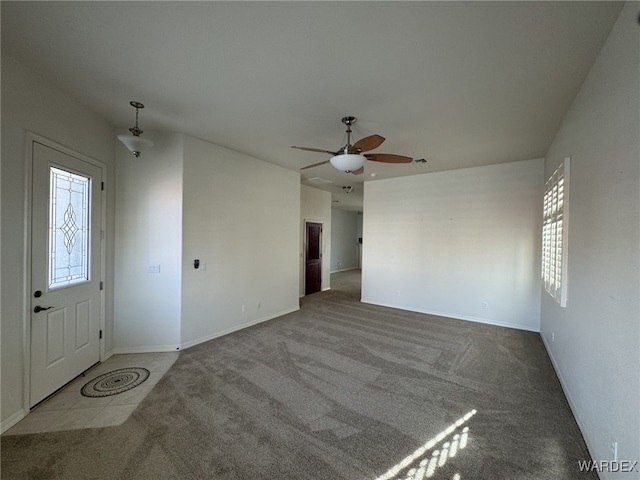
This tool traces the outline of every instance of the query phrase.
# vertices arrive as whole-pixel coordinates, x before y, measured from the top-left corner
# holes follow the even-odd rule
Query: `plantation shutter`
[[[542,280],[546,291],[559,302],[562,307],[566,307],[567,281],[567,258],[566,254],[567,246],[568,189],[569,158],[565,158],[563,162],[546,182],[543,207],[542,258]]]

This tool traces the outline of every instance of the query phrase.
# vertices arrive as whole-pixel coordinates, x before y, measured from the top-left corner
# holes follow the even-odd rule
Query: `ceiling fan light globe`
[[[154,145],[152,141],[145,138],[139,136],[129,135],[118,135],[118,139],[127,147],[127,149],[134,153],[134,156],[138,157],[142,151]]]
[[[348,172],[356,170],[361,167],[364,163],[365,159],[362,155],[356,154],[341,154],[334,156],[330,159],[330,163],[337,169],[343,171]]]

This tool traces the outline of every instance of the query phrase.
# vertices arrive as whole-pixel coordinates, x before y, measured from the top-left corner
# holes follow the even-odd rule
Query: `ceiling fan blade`
[[[356,151],[363,152],[369,151],[374,149],[381,145],[385,140],[385,138],[379,135],[374,134],[370,136],[362,138],[353,145],[352,149]]]
[[[400,155],[390,154],[366,154],[365,157],[369,160],[378,162],[389,163],[410,163],[414,160],[410,157]]]
[[[326,164],[330,162],[330,160],[325,160],[327,161],[320,162],[310,165],[303,167],[299,170],[303,170]]]
[[[313,148],[305,147],[294,146],[290,147],[293,148],[308,151],[323,153],[327,153],[331,155],[337,155],[337,152],[334,152],[322,149]]]
[[[363,173],[364,171],[364,166],[362,166],[357,169],[350,172],[351,173],[355,175],[359,175]]]

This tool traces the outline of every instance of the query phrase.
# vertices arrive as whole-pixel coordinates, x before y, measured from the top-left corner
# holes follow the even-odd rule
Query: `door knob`
[[[54,308],[53,306],[46,307],[42,307],[38,305],[39,306],[35,306],[33,311],[36,313],[38,313],[41,311],[42,311]]]

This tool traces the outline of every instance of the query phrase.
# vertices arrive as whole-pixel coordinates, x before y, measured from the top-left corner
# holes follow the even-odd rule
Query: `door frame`
[[[303,232],[304,239],[303,246],[303,266],[302,271],[303,277],[303,292],[307,291],[306,290],[306,283],[307,247],[308,242],[307,233],[307,223],[316,223],[321,225],[321,234],[320,232],[321,246],[320,252],[321,256],[321,284],[320,291],[323,291],[322,284],[324,280],[324,276],[322,273],[323,264],[324,260],[324,222],[320,220],[304,219]],[[302,296],[306,296],[305,292]]]
[[[105,332],[105,326],[106,304],[105,300],[107,287],[105,279],[106,257],[106,233],[107,193],[105,180],[107,171],[106,164],[31,131],[26,131],[25,166],[25,205],[23,214],[24,218],[23,269],[24,274],[23,287],[23,383],[23,411],[25,417],[30,412],[31,368],[31,294],[32,288],[31,269],[32,247],[32,232],[31,223],[33,202],[32,198],[33,190],[32,186],[33,168],[33,144],[38,143],[98,167],[101,171],[101,181],[104,186],[101,191],[101,214],[100,257],[102,289],[100,293],[100,314],[99,323],[101,332]],[[105,334],[99,340],[99,358],[102,363],[105,358]]]

